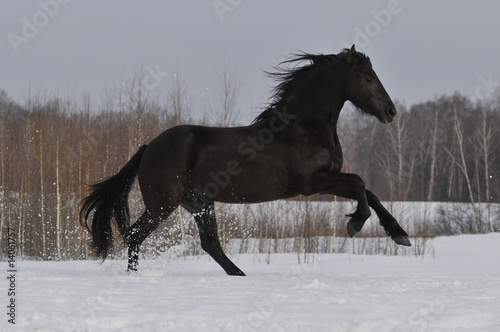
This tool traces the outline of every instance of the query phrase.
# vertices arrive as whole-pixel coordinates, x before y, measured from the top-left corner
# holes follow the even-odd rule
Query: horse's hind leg
[[[166,209],[147,209],[137,221],[132,226],[128,228],[125,234],[125,240],[128,246],[128,266],[127,271],[137,271],[140,246],[143,242],[170,214],[176,207],[171,207]]]
[[[192,192],[185,195],[181,201],[180,205],[193,215],[198,227],[202,249],[206,251],[225,271],[228,275],[245,276],[245,275],[225,254],[222,249],[218,235],[216,216],[213,203],[205,197],[199,194]]]

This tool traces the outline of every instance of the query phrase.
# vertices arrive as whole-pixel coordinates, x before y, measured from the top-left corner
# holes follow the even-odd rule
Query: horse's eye
[[[366,82],[370,83],[372,80],[372,78],[371,77],[367,77],[366,80]]]

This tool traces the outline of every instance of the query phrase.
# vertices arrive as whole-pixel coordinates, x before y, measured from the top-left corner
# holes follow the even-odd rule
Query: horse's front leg
[[[331,194],[342,197],[357,200],[358,204],[354,213],[347,215],[351,218],[347,226],[347,230],[350,237],[352,237],[361,230],[364,224],[371,214],[368,201],[364,182],[358,175],[354,174],[335,172],[319,172],[314,174],[311,179],[311,189],[313,193]]]
[[[369,204],[372,209],[374,209],[380,221],[380,224],[385,228],[386,234],[390,236],[397,244],[407,246],[411,246],[411,243],[409,239],[408,235],[402,228],[397,221],[386,208],[382,205],[377,197],[371,192],[368,189],[366,192]]]
[[[359,176],[354,174],[336,173],[319,173],[312,176],[314,186],[318,189],[324,189],[330,186],[329,189],[316,191],[325,194],[329,194],[350,199],[354,199],[358,200],[358,206],[355,212],[350,215],[351,219],[348,224],[347,228],[349,236],[352,237],[361,230],[366,220],[370,215],[368,205],[375,210],[385,231],[398,245],[411,246],[407,233],[401,227],[396,220],[384,207],[373,193],[365,189],[364,181]],[[365,212],[367,208],[369,213]]]

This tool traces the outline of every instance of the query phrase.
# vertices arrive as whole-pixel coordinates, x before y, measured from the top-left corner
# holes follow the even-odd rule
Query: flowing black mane
[[[288,59],[275,66],[276,72],[265,72],[272,78],[279,83],[272,89],[272,100],[263,112],[254,119],[254,123],[264,120],[274,115],[273,109],[279,109],[288,101],[292,98],[298,87],[313,73],[325,66],[330,66],[342,62],[349,62],[349,49],[345,49],[338,54],[331,54],[329,55],[304,53],[294,54]],[[358,52],[359,58],[365,63],[371,65],[369,58],[362,53]],[[305,61],[309,63],[303,66],[298,66]],[[292,66],[287,66],[291,64],[295,64]]]

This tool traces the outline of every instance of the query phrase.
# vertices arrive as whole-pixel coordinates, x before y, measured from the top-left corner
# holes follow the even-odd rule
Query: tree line
[[[164,130],[179,124],[190,123],[227,126],[236,124],[237,90],[233,72],[226,65],[218,75],[220,88],[207,107],[208,115],[200,119],[193,116],[193,103],[187,92],[187,85],[178,77],[172,82],[166,102],[160,103],[136,83],[107,98],[99,112],[92,108],[89,95],[82,96],[78,102],[47,97],[40,94],[30,97],[22,104],[13,100],[4,92],[0,91],[0,238],[4,239],[7,227],[16,228],[18,238],[18,251],[21,256],[42,259],[86,258],[89,254],[88,239],[85,230],[78,224],[78,203],[86,194],[86,184],[97,182],[117,172],[142,144],[146,144]],[[500,164],[499,147],[500,104],[492,99],[475,101],[457,92],[407,107],[397,102],[398,115],[392,124],[384,126],[371,117],[360,116],[347,105],[339,122],[339,132],[344,151],[344,171],[360,174],[367,186],[384,201],[434,201],[498,203]],[[141,205],[140,195],[136,185],[131,200],[132,220],[140,213]],[[231,225],[223,215],[220,221],[222,232]],[[316,200],[334,199],[315,195]],[[224,205],[220,205],[220,213],[224,214]],[[174,213],[172,219],[181,215]]]
[[[397,105],[399,112],[394,122],[387,126],[381,125],[373,119],[358,122],[351,117],[345,120],[342,129],[346,141],[347,167],[364,178],[368,187],[373,188],[383,200],[414,201],[466,202],[477,203],[498,203],[499,182],[496,176],[500,170],[500,131],[500,106],[492,101],[472,101],[467,97],[459,93],[438,97],[433,100],[413,105],[408,108],[403,105]]]

